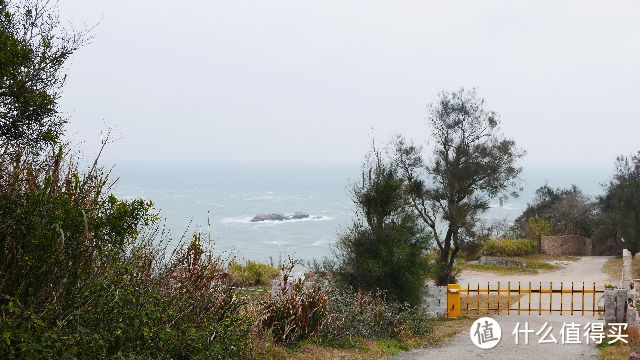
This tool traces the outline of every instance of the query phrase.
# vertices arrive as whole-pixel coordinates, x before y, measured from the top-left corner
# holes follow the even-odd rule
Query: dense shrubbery
[[[595,234],[594,239],[604,250],[610,250],[601,245],[608,239],[614,249],[624,246],[634,253],[640,251],[640,152],[630,156],[619,156],[616,160],[616,170],[610,182],[606,185],[605,194],[598,199],[602,214],[599,222],[598,233]],[[626,242],[622,242],[619,238],[624,238]]]
[[[259,326],[279,344],[290,345],[309,339],[335,346],[349,346],[361,339],[399,338],[403,336],[428,335],[431,331],[432,321],[422,307],[390,301],[382,292],[370,293],[359,291],[331,279],[323,278],[317,280],[312,287],[305,288],[302,282],[291,282],[289,278],[293,266],[282,270],[278,291],[280,296],[270,297],[258,304]]]
[[[536,253],[538,249],[538,244],[536,240],[518,239],[490,239],[485,243],[483,253],[484,255],[493,256],[502,256],[507,257],[531,255]]]
[[[327,283],[325,290],[328,296],[327,307],[328,318],[322,331],[322,337],[325,341],[338,342],[344,340],[350,340],[358,338],[376,339],[383,338],[394,338],[404,335],[425,335],[431,332],[431,319],[427,316],[422,307],[412,307],[407,304],[388,301],[382,293],[370,294],[337,284]]]
[[[151,204],[141,200],[121,201],[110,195],[108,177],[96,166],[83,175],[72,160],[59,152],[50,158],[25,158],[3,152],[0,156],[0,277],[0,332],[3,338],[0,347],[1,358],[123,357],[128,358],[196,358],[237,358],[245,356],[250,350],[252,317],[245,310],[243,301],[233,293],[220,271],[224,266],[223,260],[201,244],[199,235],[186,245],[179,246],[169,255],[152,241],[157,237],[153,225],[155,218],[150,211]],[[152,231],[141,237],[143,229]]]
[[[554,189],[546,185],[536,190],[534,199],[514,222],[514,227],[519,236],[537,240],[544,235],[561,235],[572,234],[591,237],[594,231],[594,225],[597,214],[597,204],[579,188],[574,185],[568,188],[560,188]]]
[[[279,271],[276,267],[266,264],[253,261],[247,261],[243,264],[236,262],[230,263],[228,270],[229,275],[234,286],[242,287],[259,286],[270,286],[272,280],[278,277]]]
[[[634,251],[640,248],[640,217],[638,216],[640,207],[640,155],[618,157],[616,161],[616,170],[609,183],[605,185],[604,194],[596,198],[589,197],[576,185],[566,188],[552,188],[546,185],[537,189],[534,199],[514,222],[514,229],[518,236],[539,240],[542,235],[560,235],[573,234],[592,238],[592,254],[618,254],[622,246]]]

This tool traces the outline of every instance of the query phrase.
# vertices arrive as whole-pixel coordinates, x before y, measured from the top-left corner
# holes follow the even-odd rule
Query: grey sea
[[[142,198],[152,201],[166,223],[172,239],[179,239],[183,234],[201,230],[206,233],[209,219],[216,248],[234,255],[241,260],[277,261],[291,256],[305,260],[331,255],[331,245],[353,219],[354,209],[349,191],[351,183],[359,178],[359,164],[334,166],[322,165],[236,165],[205,163],[145,162],[120,162],[113,168],[113,176],[119,178],[113,191],[118,197],[127,199]],[[493,203],[484,218],[514,220],[532,199],[536,188],[546,183],[554,187],[576,184],[593,197],[601,192],[601,186],[610,176],[611,170],[568,169],[525,170],[522,177],[523,190],[518,198],[508,200],[502,204]],[[292,214],[297,211],[308,213],[311,218],[285,221],[250,222],[251,218],[257,214],[274,213]]]

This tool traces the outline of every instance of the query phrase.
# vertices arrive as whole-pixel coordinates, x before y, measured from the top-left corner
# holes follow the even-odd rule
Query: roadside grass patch
[[[640,344],[624,343],[619,341],[613,344],[609,344],[606,340],[600,344],[596,345],[600,353],[598,357],[602,360],[611,360],[628,359],[632,352],[640,353]]]
[[[394,355],[399,353],[403,351],[411,350],[409,344],[397,339],[382,339],[376,341],[378,347],[384,354],[389,355]]]
[[[619,256],[608,259],[603,266],[603,270],[611,279],[616,280],[620,280],[622,275],[622,256]]]
[[[536,274],[540,272],[552,271],[557,270],[562,268],[562,266],[550,263],[551,259],[547,260],[541,260],[536,256],[529,257],[519,257],[518,260],[522,261],[526,266],[500,265],[488,264],[466,263],[461,264],[462,269],[493,273],[501,275],[522,274]]]
[[[441,344],[463,331],[468,331],[475,318],[463,316],[455,319],[436,319],[432,320],[433,331],[430,335],[412,336],[405,336],[397,338],[385,338],[374,340],[357,338],[344,342],[345,347],[335,347],[339,344],[332,342],[330,345],[319,341],[302,342],[299,346],[287,350],[285,354],[276,351],[272,354],[260,354],[265,358],[271,359],[316,360],[344,359],[357,360],[363,360],[380,359],[413,349],[429,347]]]
[[[574,262],[579,260],[580,258],[579,256],[559,255],[537,254],[533,254],[525,257],[523,258],[532,260],[543,261],[547,262],[552,261]]]

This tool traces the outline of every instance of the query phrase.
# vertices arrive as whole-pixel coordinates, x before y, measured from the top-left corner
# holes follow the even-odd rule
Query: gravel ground
[[[586,344],[582,337],[582,344],[561,344],[560,330],[564,323],[575,322],[583,326],[590,322],[601,322],[602,316],[583,315],[574,312],[574,315],[546,314],[534,314],[508,315],[504,312],[492,317],[498,321],[502,329],[502,340],[494,349],[484,350],[478,348],[471,342],[468,331],[458,334],[445,344],[431,348],[409,351],[392,358],[396,360],[439,359],[489,359],[493,360],[530,359],[598,359],[598,351],[594,344]],[[516,288],[519,281],[524,289],[531,280],[534,290],[541,281],[543,288],[548,288],[551,281],[554,288],[560,288],[560,281],[567,288],[574,282],[575,287],[581,287],[584,280],[586,288],[592,287],[595,281],[597,288],[601,289],[605,283],[612,280],[603,272],[602,267],[609,257],[582,257],[574,262],[568,261],[561,264],[564,268],[553,272],[504,276],[481,272],[465,271],[459,277],[464,287],[468,283],[473,286],[479,283],[482,289],[489,281],[494,288],[498,279],[505,288],[509,280]],[[512,332],[518,322],[524,327],[524,322],[528,322],[529,328],[538,331],[546,321],[552,328],[552,333],[559,343],[538,343],[539,337],[534,334],[529,334],[529,345],[524,345],[522,335],[520,344],[516,346]],[[563,309],[570,305],[570,298],[566,293],[563,297]],[[520,300],[522,308],[528,307],[529,298],[525,295]],[[560,307],[560,297],[556,295],[552,298],[554,308]],[[531,298],[532,307],[537,307],[538,295],[532,293]],[[588,295],[585,299],[585,309],[591,308],[592,301]],[[574,305],[581,306],[581,299],[574,299]],[[544,294],[541,302],[549,304]],[[511,308],[515,308],[519,305],[515,301]]]

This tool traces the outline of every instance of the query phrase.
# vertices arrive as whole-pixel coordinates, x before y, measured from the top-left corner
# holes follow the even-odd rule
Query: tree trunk
[[[455,258],[459,250],[457,243],[457,240],[454,244],[452,249],[452,242],[454,235],[454,231],[450,228],[449,228],[444,239],[443,247],[439,254],[435,272],[435,281],[437,286],[444,286],[456,282],[454,270]]]

